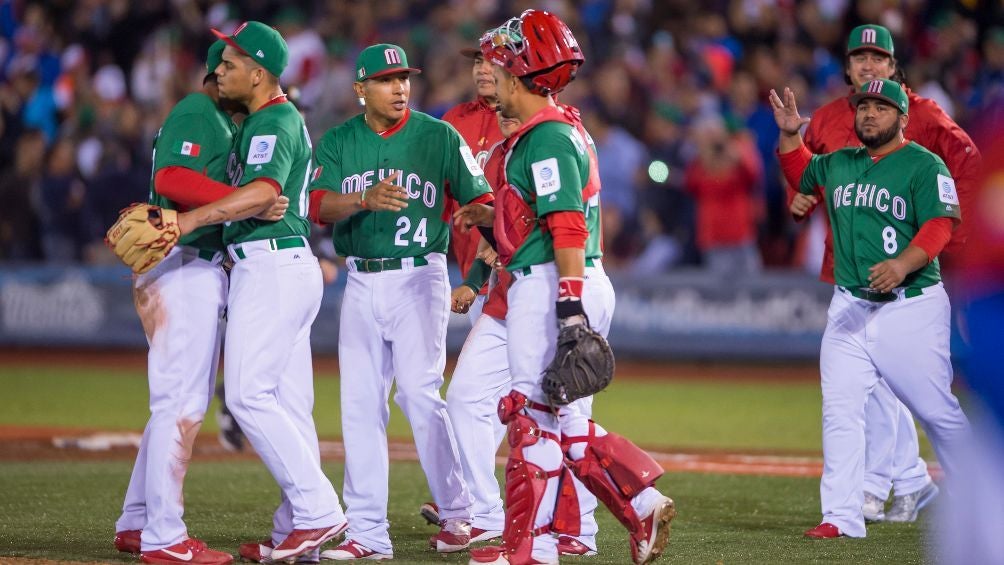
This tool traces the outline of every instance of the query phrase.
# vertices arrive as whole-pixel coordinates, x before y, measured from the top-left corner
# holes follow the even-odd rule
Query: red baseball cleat
[[[356,541],[347,539],[341,544],[333,550],[326,550],[321,553],[321,558],[327,560],[388,560],[393,559],[393,553],[380,553],[367,547]]]
[[[523,563],[517,564],[512,562],[508,553],[503,546],[485,546],[487,547],[472,549],[470,553],[471,557],[467,565],[556,565],[559,563],[557,559],[550,561],[541,561],[531,558],[531,562],[524,564]]]
[[[187,563],[201,565],[230,565],[234,560],[232,555],[222,552],[210,549],[200,540],[189,538],[177,544],[157,550],[142,552],[140,560],[144,563],[166,565],[172,565],[180,563]]]
[[[250,542],[239,545],[239,556],[245,560],[262,563],[273,563],[272,554],[274,543],[270,540],[259,542]],[[296,563],[301,564],[316,564],[320,562],[319,550],[315,550],[304,554],[296,558]]]
[[[477,542],[482,542],[500,539],[503,533],[501,530],[486,530],[481,528],[473,527],[472,526],[470,534],[472,543]]]
[[[839,528],[832,524],[827,522],[824,522],[813,528],[808,530],[804,534],[805,537],[817,539],[830,539],[840,537],[844,535],[840,532]]]
[[[272,550],[271,559],[275,561],[280,561],[295,557],[313,550],[342,533],[349,527],[347,521],[330,527],[311,529],[295,529],[280,543]]]
[[[560,555],[573,556],[593,556],[597,555],[597,551],[584,544],[574,537],[568,536],[559,536],[557,546]]]
[[[420,515],[431,525],[439,525],[440,523],[439,510],[437,505],[433,502],[424,502],[420,508]]]
[[[141,550],[141,536],[142,530],[125,530],[116,532],[114,540],[114,547],[120,552],[134,554],[139,554]]]
[[[441,530],[435,535],[430,537],[429,541],[430,547],[441,553],[450,553],[460,551],[467,548],[471,542],[471,527],[468,522],[454,519],[444,520],[441,526]]]
[[[669,540],[670,528],[670,522],[676,515],[675,502],[669,497],[663,496],[654,506],[651,512],[642,519],[642,530],[631,535],[631,546],[633,562],[637,565],[645,564],[655,560],[663,551]]]

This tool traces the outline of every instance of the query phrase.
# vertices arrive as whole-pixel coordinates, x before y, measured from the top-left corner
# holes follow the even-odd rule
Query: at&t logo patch
[[[560,177],[558,165],[556,158],[550,158],[542,161],[534,162],[531,166],[536,192],[538,196],[543,196],[555,193],[561,188]]]
[[[262,135],[252,137],[249,146],[249,151],[247,159],[247,164],[261,164],[270,162],[272,158],[276,142],[277,135]]]

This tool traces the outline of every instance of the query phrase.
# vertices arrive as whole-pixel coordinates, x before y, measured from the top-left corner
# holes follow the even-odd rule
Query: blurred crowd
[[[984,110],[1004,94],[1004,26],[993,2],[900,0],[527,0],[320,0],[309,2],[266,0],[0,0],[0,261],[105,262],[113,260],[101,244],[104,232],[124,206],[148,197],[152,139],[173,104],[199,86],[211,27],[228,33],[246,19],[273,24],[289,42],[290,63],[281,81],[296,90],[313,139],[361,110],[351,88],[355,57],[364,46],[379,42],[399,43],[423,73],[412,79],[412,107],[439,117],[455,103],[474,98],[469,61],[458,50],[474,46],[483,31],[530,7],[554,11],[569,23],[586,52],[586,63],[576,81],[560,96],[563,101],[580,107],[597,146],[601,172],[606,257],[608,268],[645,275],[696,264],[718,270],[756,270],[763,266],[796,268],[811,262],[802,227],[790,221],[775,154],[777,130],[765,95],[770,88],[793,87],[803,114],[846,92],[844,54],[848,30],[862,23],[880,23],[894,32],[897,59],[910,86],[923,96],[933,98],[964,128],[981,120]],[[755,247],[755,257],[713,262],[716,248]]]

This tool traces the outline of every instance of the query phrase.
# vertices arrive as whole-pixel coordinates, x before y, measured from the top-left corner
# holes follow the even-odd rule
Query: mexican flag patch
[[[199,156],[201,148],[201,145],[188,141],[182,141],[175,144],[174,151],[179,154],[187,156]]]

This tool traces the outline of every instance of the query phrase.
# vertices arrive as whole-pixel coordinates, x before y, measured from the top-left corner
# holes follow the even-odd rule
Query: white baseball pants
[[[865,526],[862,514],[865,448],[865,406],[868,395],[881,378],[919,420],[933,445],[939,460],[949,476],[955,471],[956,451],[969,435],[969,424],[951,390],[952,368],[949,357],[949,300],[941,284],[926,288],[921,296],[906,299],[902,293],[894,302],[876,303],[856,298],[839,288],[835,289],[822,342],[820,365],[821,370],[824,466],[820,489],[823,521],[833,524],[849,537],[865,537]]]
[[[153,551],[179,543],[188,536],[183,517],[182,487],[195,439],[213,394],[220,350],[221,318],[227,299],[227,278],[221,266],[223,253],[199,256],[198,249],[177,245],[160,264],[134,279],[134,300],[149,342],[148,367],[150,418],[146,425],[125,498],[122,514],[116,523],[116,531],[142,530],[141,542],[143,551]]]

